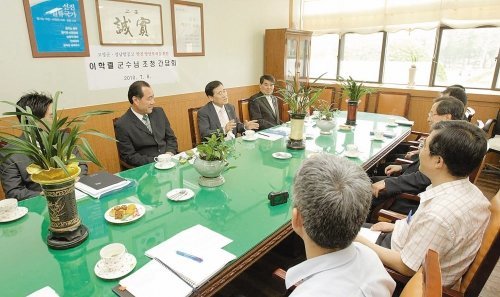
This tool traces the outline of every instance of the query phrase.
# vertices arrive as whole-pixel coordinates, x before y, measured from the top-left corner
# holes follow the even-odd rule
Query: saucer
[[[387,123],[386,126],[389,127],[396,127],[399,125],[396,123]]]
[[[400,125],[409,126],[413,126],[414,122],[415,121],[403,120],[396,120],[396,123]]]
[[[162,163],[155,163],[154,167],[161,170],[164,170],[172,168],[176,165],[174,162],[170,161],[171,162],[168,162],[163,165],[160,164]]]
[[[107,221],[111,223],[121,224],[126,223],[132,222],[139,219],[140,218],[145,214],[145,208],[143,205],[135,203],[126,203],[124,204],[116,205],[112,207],[107,210],[104,216]],[[111,213],[114,207],[122,205],[128,206],[132,204],[136,206],[136,210],[134,214],[126,216],[122,219],[118,219],[111,215]]]
[[[257,140],[257,137],[256,136],[250,137],[249,137],[245,135],[246,136],[242,136],[242,139],[246,141],[253,141]]]
[[[119,269],[112,271],[105,271],[103,261],[99,260],[95,266],[94,271],[99,278],[106,279],[110,280],[119,278],[126,275],[132,271],[135,267],[137,263],[136,258],[132,254],[126,253],[124,256],[124,260],[122,265]]]
[[[383,141],[386,139],[383,137],[379,138],[375,137],[372,137],[371,140],[374,141]]]
[[[348,157],[349,158],[358,158],[359,156],[359,151],[355,152],[347,152],[347,150],[344,154],[344,156]]]
[[[287,152],[276,152],[272,154],[273,157],[279,159],[288,159],[292,157],[292,154],[291,154]]]
[[[10,214],[6,216],[1,216],[0,219],[0,223],[10,222],[21,218],[28,213],[28,208],[24,207],[17,207],[17,208],[15,211]]]
[[[194,197],[194,193],[191,189],[185,188],[177,188],[170,191],[166,194],[167,198],[173,201],[182,201],[190,199],[193,197]],[[185,192],[184,194],[179,193],[182,191],[186,191]]]

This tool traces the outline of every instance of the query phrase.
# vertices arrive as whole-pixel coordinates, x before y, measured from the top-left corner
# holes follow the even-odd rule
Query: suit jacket
[[[389,177],[385,179],[385,190],[381,192],[382,195],[387,197],[402,193],[418,194],[426,190],[426,189],[431,183],[430,179],[418,170],[419,166],[419,159],[412,164],[399,176],[393,177]]]
[[[118,149],[121,160],[133,166],[138,166],[153,162],[155,156],[169,152],[176,155],[178,146],[176,137],[172,129],[163,109],[159,107],[154,107],[152,113],[148,115],[152,129],[152,134],[148,129],[144,123],[129,109],[125,114],[116,121],[114,126],[116,139],[118,140]]]
[[[0,176],[2,187],[7,198],[15,198],[20,201],[29,198],[40,195],[42,190],[40,185],[31,180],[31,176],[27,173],[26,168],[29,165],[34,162],[30,158],[25,155],[19,154],[13,154],[0,165]],[[81,170],[80,176],[88,173],[88,166],[84,163],[80,163],[79,166]],[[79,152],[75,150],[73,153],[77,156],[79,156]]]
[[[260,92],[250,97],[249,107],[249,111],[251,120],[257,120],[259,125],[259,130],[270,128],[275,126],[281,124],[277,99],[275,96],[271,96],[275,99],[274,106],[275,111],[276,109],[276,115],[273,111],[272,108],[264,94]]]
[[[203,141],[218,129],[222,132],[225,132],[220,122],[214,106],[212,102],[208,102],[206,105],[199,109],[198,114],[198,125],[202,141]],[[229,120],[234,120],[237,125],[232,131],[234,135],[244,132],[245,128],[243,122],[242,124],[236,114],[234,105],[229,104],[225,104],[224,107],[228,116]]]

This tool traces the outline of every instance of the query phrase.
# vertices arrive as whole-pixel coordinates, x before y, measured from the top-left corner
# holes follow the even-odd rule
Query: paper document
[[[381,231],[374,231],[368,228],[365,228],[363,226],[358,234],[364,237],[370,241],[374,243],[375,243],[381,233]]]
[[[59,295],[49,286],[47,286],[43,288],[32,293],[26,296],[29,297],[59,297]]]
[[[262,132],[258,132],[255,134],[257,138],[263,139],[271,141],[274,141],[283,138],[283,136],[281,135],[270,133]]]
[[[179,278],[173,273],[167,269],[160,263],[154,260],[151,260],[137,271],[120,281],[120,285],[124,286],[130,293],[136,297],[161,297],[165,296],[178,297],[182,297],[189,296],[193,290],[193,289]]]

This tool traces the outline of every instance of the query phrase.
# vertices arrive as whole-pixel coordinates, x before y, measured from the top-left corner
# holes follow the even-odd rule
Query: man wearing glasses
[[[202,140],[203,141],[218,130],[224,133],[226,140],[233,139],[237,133],[241,133],[249,129],[258,129],[259,125],[256,120],[243,122],[242,124],[236,114],[234,106],[228,103],[228,97],[227,92],[223,85],[220,81],[212,81],[207,84],[205,88],[205,93],[210,101],[198,111],[198,125]]]
[[[378,176],[372,177],[372,192],[373,196],[372,205],[372,209],[376,207],[391,197],[401,193],[419,194],[424,191],[431,183],[428,177],[418,170],[420,163],[418,157],[411,165],[390,165],[385,168],[385,172],[386,176]],[[459,120],[463,119],[463,114],[464,106],[461,101],[453,97],[440,97],[435,99],[427,118],[429,126],[444,120]],[[418,202],[402,199],[395,201],[391,208],[391,210],[401,213],[408,213],[411,209],[414,213],[418,207]],[[395,177],[388,177],[396,173],[402,174]]]

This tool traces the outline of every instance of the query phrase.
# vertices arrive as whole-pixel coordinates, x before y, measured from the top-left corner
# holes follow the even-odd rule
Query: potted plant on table
[[[227,159],[234,151],[234,149],[230,142],[226,142],[224,138],[224,134],[218,130],[218,131],[205,139],[207,140],[197,146],[198,157],[194,160],[193,165],[197,172],[201,175],[198,182],[202,186],[211,187],[215,187],[223,184],[225,181],[224,177],[221,175],[228,165]]]
[[[316,126],[321,130],[320,134],[331,134],[335,126],[335,116],[337,113],[337,109],[333,109],[332,106],[334,104],[327,105],[329,104],[325,102],[327,101],[321,100],[319,106],[315,108],[318,113],[318,118],[316,122]]]
[[[368,87],[364,86],[362,82],[357,82],[350,76],[346,79],[338,75],[337,80],[340,84],[342,88],[342,94],[341,99],[344,95],[347,96],[347,101],[346,99],[348,105],[347,110],[347,116],[346,125],[355,125],[356,121],[356,116],[358,105],[362,96],[373,93],[375,89]]]
[[[293,80],[286,80],[284,83],[284,87],[279,88],[278,92],[281,96],[281,100],[288,104],[290,110],[291,122],[291,130],[288,142],[287,147],[291,149],[305,149],[304,138],[304,118],[309,114],[309,110],[319,98],[320,95],[324,88],[315,87],[311,86],[308,79],[303,85],[299,82],[300,72],[297,72]],[[315,79],[312,84],[316,83],[324,74]]]
[[[14,154],[24,154],[34,162],[27,167],[27,171],[31,176],[32,181],[40,184],[46,197],[50,220],[49,233],[47,237],[48,246],[55,249],[67,249],[81,244],[88,236],[88,229],[81,223],[77,210],[74,187],[75,180],[80,174],[79,162],[89,161],[101,167],[100,163],[87,140],[81,136],[86,135],[93,135],[116,141],[112,138],[93,129],[82,129],[82,126],[90,116],[108,114],[112,111],[91,111],[71,119],[64,117],[57,113],[57,105],[60,92],[56,92],[53,100],[52,109],[53,117],[52,121],[40,118],[34,115],[29,107],[25,109],[11,102],[1,101],[17,108],[17,112],[5,112],[4,115],[20,116],[21,122],[11,127],[23,134],[20,136],[0,131],[0,141],[5,141],[9,145],[1,149],[2,161]],[[78,150],[82,157],[77,157],[74,152]]]

